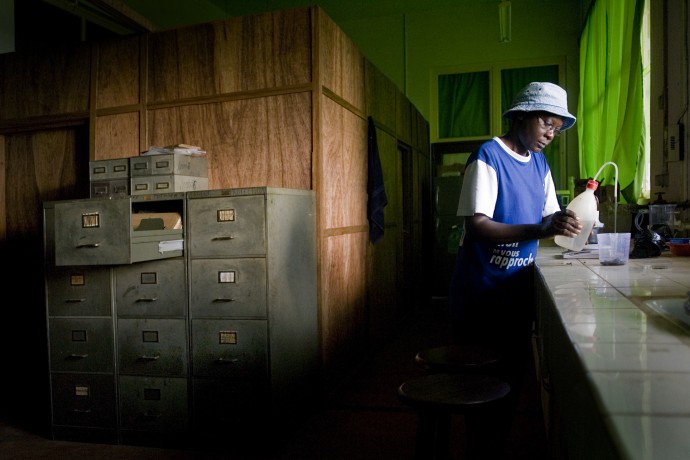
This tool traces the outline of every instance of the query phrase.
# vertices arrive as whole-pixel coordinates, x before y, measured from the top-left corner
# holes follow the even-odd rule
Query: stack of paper
[[[195,156],[204,155],[207,153],[199,147],[185,144],[177,144],[163,147],[150,146],[148,151],[140,153],[141,156],[150,155],[167,154],[171,153]]]

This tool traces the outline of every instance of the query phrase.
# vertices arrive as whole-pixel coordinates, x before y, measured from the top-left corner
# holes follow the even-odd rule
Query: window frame
[[[558,66],[558,81],[560,86],[565,87],[566,65],[566,56],[556,56],[534,59],[527,59],[493,62],[495,63],[477,64],[436,68],[432,68],[430,72],[430,140],[432,144],[456,143],[473,142],[487,140],[503,134],[502,130],[503,122],[501,104],[501,71],[511,69],[550,66]],[[439,137],[439,113],[440,103],[439,98],[438,77],[442,75],[468,73],[489,72],[490,130],[489,135],[484,135],[457,137]],[[566,143],[564,138],[567,132],[563,134],[556,153],[561,167],[558,171],[551,171],[558,175],[553,179],[557,184],[566,185],[567,172],[565,167],[566,163]]]

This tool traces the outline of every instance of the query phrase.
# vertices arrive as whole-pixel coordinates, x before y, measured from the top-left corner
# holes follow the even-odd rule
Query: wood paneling
[[[390,338],[395,331],[400,319],[397,308],[400,303],[400,296],[402,291],[398,289],[397,275],[401,261],[398,249],[400,229],[396,226],[389,227],[387,222],[384,237],[375,244],[369,246],[368,268],[368,293],[369,339],[373,347],[379,346]]]
[[[5,139],[5,203],[8,239],[23,235],[39,239],[41,228],[40,212],[42,199],[87,198],[89,153],[99,160],[134,156],[151,145],[190,144],[206,149],[209,162],[209,189],[267,186],[316,190],[317,201],[319,285],[318,289],[324,374],[361,361],[365,349],[386,339],[401,318],[400,306],[404,271],[414,270],[412,285],[421,292],[425,266],[420,238],[425,238],[423,221],[430,185],[428,164],[428,125],[395,85],[361,55],[352,42],[321,9],[314,7],[236,18],[94,45],[93,52],[86,46],[43,53],[0,55],[0,121],[10,119],[3,131],[35,129],[37,133],[24,135],[10,133]],[[367,210],[367,115],[374,117],[388,203],[385,212],[386,227],[383,239],[374,245],[369,242]],[[414,257],[403,256],[402,169],[398,146],[400,141],[413,145],[414,164],[412,225]],[[39,254],[28,257],[29,263],[41,265],[40,240],[32,242]],[[312,53],[318,50],[319,69],[312,69]],[[89,103],[89,89],[95,88],[95,102]],[[311,85],[313,77],[324,87]],[[11,240],[17,248],[24,242]],[[44,118],[34,127],[36,117]]]
[[[149,111],[148,130],[152,145],[160,146],[182,143],[197,145],[206,150],[209,163],[209,189],[266,186],[311,189],[311,98],[309,92],[238,100],[219,103],[174,107]]]
[[[377,123],[388,128],[391,133],[395,132],[396,126],[396,112],[391,108],[396,107],[396,100],[398,91],[394,84],[384,76],[385,75],[372,64],[367,61],[365,66],[366,84],[366,110],[368,115],[373,116]]]
[[[402,206],[400,190],[401,187],[400,161],[396,138],[384,131],[377,128],[377,140],[381,164],[383,172],[384,186],[388,200],[388,204],[384,209],[384,217],[387,232],[389,226],[400,226],[402,219]]]
[[[140,50],[140,37],[136,36],[115,40],[105,41],[96,45],[97,53],[97,79],[96,104],[97,108],[104,108],[139,104]]]
[[[364,226],[368,225],[366,216],[367,196],[367,121],[355,115],[330,99],[324,98],[322,117],[323,126],[320,171],[321,182],[320,217],[322,229],[331,229],[341,227]]]
[[[365,109],[365,94],[364,73],[365,59],[352,40],[325,14],[319,14],[321,28],[319,33],[320,43],[319,47],[321,70],[320,76],[322,85],[363,113]]]
[[[329,237],[323,241],[321,274],[322,334],[323,357],[324,365],[327,369],[334,369],[361,360],[367,341],[367,306],[366,253],[368,234],[364,232]]]
[[[88,110],[90,71],[90,50],[85,44],[77,47],[69,47],[24,54],[8,53],[0,55],[0,119],[4,120],[54,115],[84,111]]]
[[[402,92],[398,91],[396,93],[396,109],[395,113],[396,117],[396,134],[399,139],[409,145],[412,145],[413,141],[412,130],[412,112],[413,108],[411,102],[406,98]]]
[[[139,144],[139,112],[132,112],[115,115],[100,116],[96,119],[95,140],[95,160],[123,158],[139,155],[140,151]]]
[[[428,122],[424,119],[422,115],[419,111],[415,109],[415,113],[414,128],[416,132],[416,138],[415,147],[421,151],[421,153],[427,156],[430,156],[430,139],[429,126]]]
[[[311,82],[311,48],[310,15],[308,8],[275,13],[269,13],[217,21],[200,25],[152,34],[149,40],[149,102],[159,102],[229,93],[303,84]]]
[[[48,419],[50,404],[48,391],[47,352],[43,263],[43,202],[81,197],[88,192],[88,157],[77,153],[84,153],[87,141],[85,126],[74,129],[57,129],[26,134],[4,136],[6,182],[4,200],[5,212],[2,217],[8,226],[6,236],[0,245],[0,258],[7,265],[3,278],[6,291],[16,293],[21,300],[15,302],[5,301],[0,329],[0,344],[3,366],[7,373],[23,372],[21,379],[4,379],[0,386],[2,398],[0,406],[4,415],[14,412],[23,422],[36,425]],[[26,366],[28,356],[32,365]]]

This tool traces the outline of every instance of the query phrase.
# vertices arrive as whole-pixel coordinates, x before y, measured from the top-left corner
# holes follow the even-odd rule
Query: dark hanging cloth
[[[384,186],[383,175],[378,149],[375,124],[371,115],[368,119],[368,172],[367,191],[368,195],[367,212],[369,223],[370,242],[375,243],[383,237],[384,231],[384,208],[388,202]]]

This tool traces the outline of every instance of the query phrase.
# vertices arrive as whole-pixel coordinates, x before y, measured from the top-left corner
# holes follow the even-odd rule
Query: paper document
[[[163,241],[159,242],[159,253],[164,254],[162,253],[173,251],[179,251],[183,250],[184,246],[184,240],[180,239],[181,240],[173,240]]]

